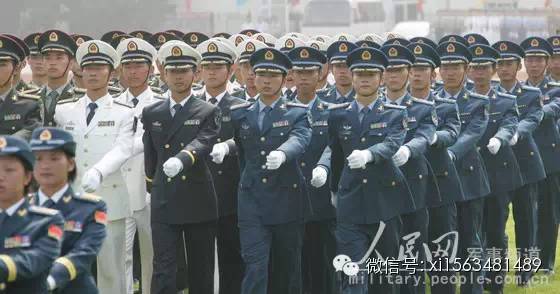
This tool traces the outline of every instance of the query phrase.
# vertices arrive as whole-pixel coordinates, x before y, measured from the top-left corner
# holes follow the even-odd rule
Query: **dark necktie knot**
[[[89,104],[88,107],[90,110],[86,118],[86,124],[89,125],[95,114],[95,110],[99,107],[98,106],[97,104],[92,102],[92,103]]]
[[[91,111],[95,111],[98,107],[99,106],[95,103],[93,102],[89,104],[88,107],[90,110]]]
[[[181,111],[182,107],[182,105],[180,104],[175,104],[173,107],[174,111],[175,111],[174,115],[175,115],[179,112]]]
[[[268,106],[267,106],[263,108],[263,111],[266,113],[264,114],[268,114],[272,109],[272,107]]]
[[[136,107],[139,102],[139,100],[135,97],[130,101],[132,102],[134,107]]]
[[[43,207],[50,208],[54,207],[55,204],[53,200],[52,199],[48,199],[48,200],[44,202]]]
[[[209,99],[209,102],[213,105],[214,105],[218,102],[216,98],[213,97]]]

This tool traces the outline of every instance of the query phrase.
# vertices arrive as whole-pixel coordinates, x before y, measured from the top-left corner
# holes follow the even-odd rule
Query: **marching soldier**
[[[277,40],[274,47],[280,51],[286,54],[293,49],[298,47],[305,46],[305,41],[294,36],[286,35]],[[285,83],[282,89],[282,95],[286,96],[288,100],[292,101],[297,94],[296,91],[295,83],[291,69],[287,74]]]
[[[227,90],[228,79],[233,70],[232,66],[237,55],[234,48],[214,37],[198,45],[197,50],[201,55],[201,78],[205,85],[205,91],[199,98],[220,108],[222,115],[221,127],[217,139],[217,143],[213,145],[208,164],[211,172],[218,201],[218,223],[216,236],[218,257],[219,285],[220,293],[224,294],[229,293],[233,294],[240,293],[244,267],[241,254],[237,213],[238,186],[240,175],[239,160],[237,154],[237,147],[233,139],[234,131],[231,119],[231,106],[243,104],[244,100],[231,96]]]
[[[438,95],[443,98],[452,99],[457,102],[461,124],[461,130],[455,143],[448,148],[449,156],[455,161],[464,192],[465,200],[457,203],[458,229],[459,239],[458,256],[462,262],[467,262],[467,257],[471,263],[476,262],[476,258],[481,259],[482,249],[482,223],[484,203],[484,198],[491,192],[484,163],[476,146],[485,131],[488,121],[488,109],[489,101],[487,96],[471,93],[464,86],[468,65],[472,57],[468,49],[460,43],[450,41],[442,43],[437,48],[441,61],[440,73],[444,82],[443,88],[439,91]],[[461,275],[466,277],[467,282],[461,285],[461,293],[482,293],[481,271],[461,271]]]
[[[547,40],[553,49],[553,53],[548,64],[548,68],[547,69],[550,80],[554,82],[560,83],[560,34],[555,36],[550,36]]]
[[[14,87],[12,87],[14,77],[14,73],[25,58],[25,51],[17,43],[7,36],[0,35],[0,135],[14,135],[25,140],[29,139],[33,130],[41,125],[41,105],[39,96],[30,94],[18,93]]]
[[[252,103],[258,99],[258,92],[255,83],[255,74],[252,69],[251,65],[249,61],[251,55],[258,50],[263,48],[267,48],[266,44],[262,42],[257,40],[251,39],[244,41],[237,46],[237,50],[239,54],[238,62],[240,71],[241,79],[244,83],[243,87],[243,91],[239,91],[232,94],[232,95],[240,98]]]
[[[83,81],[83,75],[82,70],[77,62],[73,62],[71,70],[72,72],[72,83],[75,88],[74,91],[78,92],[78,91],[85,88]],[[78,34],[75,34],[71,35],[72,39],[76,42],[76,47],[78,47],[83,43],[87,41],[93,40],[93,38],[89,36],[85,35]]]
[[[322,65],[318,84],[317,85],[316,91],[323,91],[328,89],[332,87],[328,80],[329,73],[329,66],[328,59],[325,59],[325,61]],[[328,45],[324,42],[317,40],[311,40],[307,42],[306,41],[306,45],[320,51],[324,56],[327,56],[327,51]]]
[[[259,99],[254,103],[246,103],[232,107],[232,118],[235,135],[234,139],[240,151],[241,175],[239,188],[238,213],[242,256],[246,266],[241,293],[267,293],[267,288],[270,280],[271,293],[298,293],[302,292],[301,277],[301,252],[303,233],[303,202],[305,198],[305,181],[297,161],[304,153],[311,139],[311,131],[307,115],[307,105],[288,102],[280,93],[287,74],[292,65],[288,57],[278,50],[271,48],[264,48],[255,52],[250,58],[250,62],[256,75],[255,81],[259,94]],[[269,278],[268,271],[270,259],[273,259],[271,269],[273,276]],[[272,250],[273,258],[269,255]]]
[[[540,250],[541,268],[546,274],[553,274],[555,262],[558,227],[560,220],[560,200],[558,196],[560,192],[560,134],[556,123],[560,115],[560,100],[550,94],[551,90],[560,86],[549,79],[545,74],[546,68],[550,58],[553,53],[553,49],[547,41],[538,37],[531,37],[523,41],[520,45],[525,50],[525,65],[528,77],[525,85],[539,88],[543,96],[543,118],[539,126],[534,132],[534,138],[542,157],[547,177],[539,183],[538,194],[538,206],[537,245]]]
[[[78,48],[75,56],[83,71],[83,76],[87,93],[80,97],[76,97],[58,102],[54,119],[56,124],[72,134],[77,143],[76,163],[78,167],[78,177],[81,181],[80,190],[90,193],[96,191],[107,204],[108,209],[107,220],[107,237],[98,255],[97,264],[97,276],[100,293],[126,293],[125,263],[126,253],[126,236],[125,231],[126,219],[132,215],[127,189],[123,175],[120,170],[123,164],[132,156],[133,138],[133,127],[134,123],[132,106],[115,101],[108,92],[107,87],[110,76],[118,64],[118,57],[116,52],[109,44],[96,40],[83,43]]]
[[[73,139],[71,134],[61,129],[49,128],[38,128],[33,132],[30,144],[36,159],[34,170],[34,176],[39,186],[38,191],[31,196],[31,203],[60,211],[65,220],[61,253],[51,268],[47,280],[50,290],[56,293],[99,293],[90,271],[92,264],[95,260],[106,236],[106,206],[100,197],[90,194],[76,194],[70,186],[77,174],[75,160],[76,143]]]
[[[538,183],[544,179],[546,175],[539,149],[533,137],[533,133],[538,127],[543,117],[541,93],[539,89],[525,85],[517,80],[517,74],[521,67],[521,62],[525,55],[523,49],[517,44],[507,41],[500,41],[492,45],[500,54],[497,64],[497,72],[500,82],[497,90],[515,96],[519,112],[519,121],[516,132],[509,143],[512,147],[517,159],[523,179],[523,186],[511,192],[511,202],[513,209],[513,216],[515,224],[515,242],[517,250],[521,253],[521,258],[528,258],[530,249],[536,247]],[[522,285],[526,285],[531,277],[531,272],[525,271],[516,271],[516,276]],[[506,211],[506,216],[510,215]]]
[[[324,92],[324,90],[318,93],[324,101],[331,103],[343,103],[351,101],[354,99],[355,92],[352,85],[352,74],[347,65],[346,64],[346,59],[349,53],[357,47],[355,44],[347,41],[336,41],[327,47],[327,56],[331,73],[334,76],[335,82],[334,86]]]
[[[38,43],[41,33],[33,33],[24,38],[25,45],[26,44],[30,50],[30,54],[28,58],[28,63],[30,67],[32,75],[30,84],[37,87],[37,92],[39,92],[40,87],[43,87],[47,82],[47,70],[41,53],[38,48]]]
[[[141,276],[135,276],[134,278],[140,278],[143,293],[150,293],[151,281],[153,270],[153,257],[152,236],[150,220],[149,193],[146,191],[144,165],[144,156],[143,152],[144,146],[142,141],[143,129],[141,121],[141,115],[144,108],[154,103],[165,100],[164,96],[156,95],[148,85],[149,78],[153,71],[152,63],[157,53],[154,47],[144,40],[137,38],[130,38],[122,41],[117,48],[117,53],[120,59],[122,74],[122,78],[127,80],[128,89],[114,100],[132,106],[135,117],[133,151],[134,156],[125,163],[121,169],[125,179],[132,212],[132,216],[126,219],[127,245],[127,258],[126,269],[128,293],[133,293],[133,268],[137,268],[137,264],[141,264]],[[133,256],[133,247],[140,247],[135,252],[140,253]]]
[[[11,39],[17,43],[19,47],[24,50],[25,57],[21,63],[19,64],[14,72],[13,84],[15,88],[18,92],[23,92],[29,94],[36,94],[40,88],[36,86],[27,83],[21,79],[21,73],[23,69],[27,66],[27,59],[30,55],[30,51],[28,47],[24,41],[14,35],[8,34],[2,34]]]
[[[169,89],[168,88],[165,81],[164,70],[160,62],[162,61],[156,60],[156,65],[158,69],[158,74],[153,75],[150,81],[150,86],[158,88],[165,92]],[[156,50],[160,49],[162,45],[169,41],[174,40],[180,40],[179,38],[172,34],[164,32],[160,32],[152,35],[152,36],[149,42],[154,46]]]
[[[176,293],[177,271],[178,258],[176,249],[183,244],[182,236],[185,235],[186,251],[188,258],[188,275],[189,293],[212,293],[214,288],[214,263],[217,210],[216,196],[207,158],[220,132],[221,117],[219,108],[192,96],[191,88],[195,72],[201,58],[197,51],[182,41],[170,41],[163,45],[158,52],[158,58],[164,69],[167,82],[170,89],[169,98],[144,108],[142,115],[146,180],[151,189],[151,219],[154,253],[154,268],[151,293]]]
[[[43,111],[43,125],[48,126],[53,126],[56,107],[57,102],[71,98],[76,94],[73,90],[73,86],[68,77],[70,71],[75,60],[74,58],[77,47],[75,42],[70,36],[63,32],[56,30],[50,30],[41,34],[38,41],[38,48],[43,56],[47,72],[47,81],[46,85],[39,93],[44,106]]]
[[[344,164],[338,186],[336,214],[337,218],[336,236],[338,253],[346,255],[362,269],[366,266],[362,263],[368,257],[366,253],[376,234],[382,233],[381,237],[375,245],[375,249],[382,258],[397,258],[399,247],[401,215],[415,211],[415,204],[403,174],[393,163],[392,157],[403,143],[406,133],[406,107],[386,104],[378,97],[378,90],[384,70],[389,63],[383,52],[372,48],[360,48],[352,51],[348,56],[346,63],[352,73],[352,79],[356,93],[356,100],[329,107],[330,113],[328,122],[330,147],[332,151],[332,158],[343,158]],[[387,274],[374,274],[369,290],[381,293],[397,293],[400,286],[390,281]],[[344,278],[342,282],[342,293],[367,293],[370,280],[364,275],[365,271],[359,271],[357,282]]]
[[[47,277],[51,266],[60,253],[62,236],[63,219],[59,212],[55,210],[31,205],[25,197],[32,178],[34,159],[32,151],[26,142],[14,136],[0,136],[0,237],[3,241],[0,245],[0,293],[21,294],[35,293],[40,294],[48,293]]]
[[[491,190],[490,195],[485,198],[482,228],[482,235],[486,248],[492,248],[497,252],[488,257],[491,264],[498,264],[502,267],[498,270],[487,271],[485,288],[494,293],[503,293],[508,243],[505,232],[507,219],[509,213],[510,193],[523,185],[523,180],[516,157],[509,143],[517,130],[518,118],[518,111],[515,96],[496,91],[492,86],[491,81],[496,72],[496,63],[500,55],[495,49],[487,45],[476,44],[469,47],[469,51],[473,57],[470,65],[471,77],[474,83],[473,92],[489,97],[489,121],[485,133],[478,142],[478,147],[486,167]]]

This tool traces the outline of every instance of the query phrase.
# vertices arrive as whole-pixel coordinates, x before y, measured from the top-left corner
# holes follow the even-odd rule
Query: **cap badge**
[[[291,39],[287,39],[285,42],[285,46],[286,48],[290,48],[290,49],[295,47],[294,41]]]
[[[475,41],[475,40],[474,36],[469,36],[467,40],[467,41],[469,44],[473,44]]]
[[[99,48],[98,48],[97,44],[93,43],[91,43],[88,48],[88,53],[93,54],[95,54],[99,52]]]
[[[269,60],[270,61],[274,59],[274,53],[271,51],[269,50],[265,53],[264,58],[265,56],[265,60]]]
[[[46,141],[51,140],[52,136],[51,132],[47,129],[44,130],[40,133],[39,138],[42,141]]]
[[[342,52],[346,52],[348,51],[348,47],[347,46],[345,43],[343,43],[339,45],[339,51]]]
[[[182,51],[180,47],[176,46],[174,46],[171,51],[171,55],[175,57],[182,56]]]
[[[306,49],[302,49],[300,52],[300,58],[306,59],[309,58],[309,51]]]
[[[130,51],[134,51],[138,50],[138,47],[136,43],[132,41],[128,43],[127,49]]]
[[[539,45],[539,41],[537,39],[533,39],[530,44],[532,47],[538,47]]]
[[[507,51],[508,49],[508,47],[506,43],[501,43],[499,46],[499,50],[502,51]]]
[[[7,146],[7,142],[5,138],[4,137],[0,137],[0,149],[5,148]]]
[[[448,53],[454,53],[456,49],[454,44],[450,43],[447,47],[446,49]]]
[[[208,52],[212,53],[216,53],[218,50],[218,48],[216,44],[214,43],[210,43],[207,48]]]
[[[372,57],[370,52],[366,50],[362,52],[361,59],[364,60],[371,60]]]
[[[414,54],[417,54],[418,55],[423,53],[423,51],[422,47],[417,45],[414,49]]]
[[[388,54],[390,57],[394,57],[398,56],[398,52],[396,48],[392,47],[391,47],[388,52]]]
[[[192,35],[191,33],[190,40],[190,41],[194,43],[198,42],[198,37],[197,35],[193,33]]]
[[[479,56],[483,54],[484,52],[482,48],[480,47],[476,47],[475,51],[475,55]]]
[[[248,42],[246,45],[245,50],[248,52],[254,52],[255,50],[255,46],[252,42]]]
[[[166,37],[163,35],[159,35],[158,38],[158,43],[163,44],[166,42]]]
[[[56,32],[51,32],[49,36],[49,41],[53,42],[57,42],[58,40],[58,36]]]

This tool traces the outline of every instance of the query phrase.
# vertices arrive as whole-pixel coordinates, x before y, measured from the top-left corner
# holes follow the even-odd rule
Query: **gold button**
[[[503,165],[506,166],[507,166],[507,162],[504,162]]]
[[[217,138],[217,142],[221,142],[221,138]]]
[[[263,142],[265,141],[265,137],[260,137],[260,141]]]
[[[361,142],[365,142],[366,140],[365,136],[364,138],[363,136],[361,139]]]
[[[345,135],[344,140],[347,140],[347,137]]]
[[[169,144],[165,144],[164,147],[166,149],[170,148],[170,145]]]
[[[12,126],[12,130],[15,130],[15,126]]]
[[[318,133],[321,135],[323,135],[323,132],[321,131]]]
[[[167,178],[167,182],[171,182],[172,179],[171,178]]]
[[[282,136],[285,134],[282,132],[279,134]]]
[[[264,156],[265,154],[266,156],[266,152],[264,150],[259,153]]]
[[[556,144],[554,143],[552,143],[552,147],[555,148]]]
[[[368,182],[368,181],[365,177],[362,181],[364,184]]]
[[[473,171],[475,169],[473,168],[475,167],[471,166],[469,167],[470,171]]]
[[[267,178],[262,178],[262,183],[267,183]]]
[[[445,171],[444,174],[444,176],[448,176],[448,171]]]
[[[186,180],[186,176],[184,175],[182,176],[181,177],[182,180]]]
[[[184,143],[181,142],[180,145],[182,147],[184,147]]]
[[[496,123],[496,120],[493,120],[493,123]]]
[[[422,179],[423,177],[423,175],[419,175],[419,179]]]
[[[391,184],[393,187],[396,186],[396,182],[394,181],[392,181]]]
[[[293,184],[293,188],[297,188],[299,186],[297,184]]]
[[[262,165],[261,167],[263,170],[266,169],[266,165]]]
[[[301,166],[304,167],[306,166],[306,163],[305,162],[301,162]]]
[[[223,172],[220,170],[216,173],[218,173],[218,175],[222,175]]]
[[[531,150],[530,155],[533,156],[534,154],[533,150],[532,152]]]

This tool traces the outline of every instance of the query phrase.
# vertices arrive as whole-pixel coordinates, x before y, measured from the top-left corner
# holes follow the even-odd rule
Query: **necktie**
[[[363,107],[361,111],[360,121],[361,123],[370,111],[370,108],[368,107]]]
[[[139,100],[135,97],[131,100],[132,102],[134,107],[136,107],[139,102]]]
[[[89,127],[89,124],[93,118],[95,114],[95,112],[98,106],[97,105],[97,104],[92,102],[92,103],[89,104],[88,107],[90,110],[87,116],[86,121],[86,123]]]
[[[58,92],[56,91],[52,91],[47,95],[46,104],[46,108],[49,109],[50,109],[54,102],[55,103],[56,101],[57,96],[58,98]]]
[[[254,98],[248,98],[247,101],[252,103],[256,101],[256,99]]]
[[[173,106],[174,112],[173,117],[182,109],[182,105],[180,104],[176,104]]]
[[[269,106],[267,106],[263,109],[264,115],[264,116],[262,120],[261,125],[260,127],[261,131],[267,127],[270,123],[270,111],[273,109]]]
[[[209,102],[213,105],[214,105],[218,102],[216,98],[213,97],[209,99]]]
[[[55,204],[53,200],[49,199],[48,200],[44,202],[43,207],[50,208],[54,207]]]

